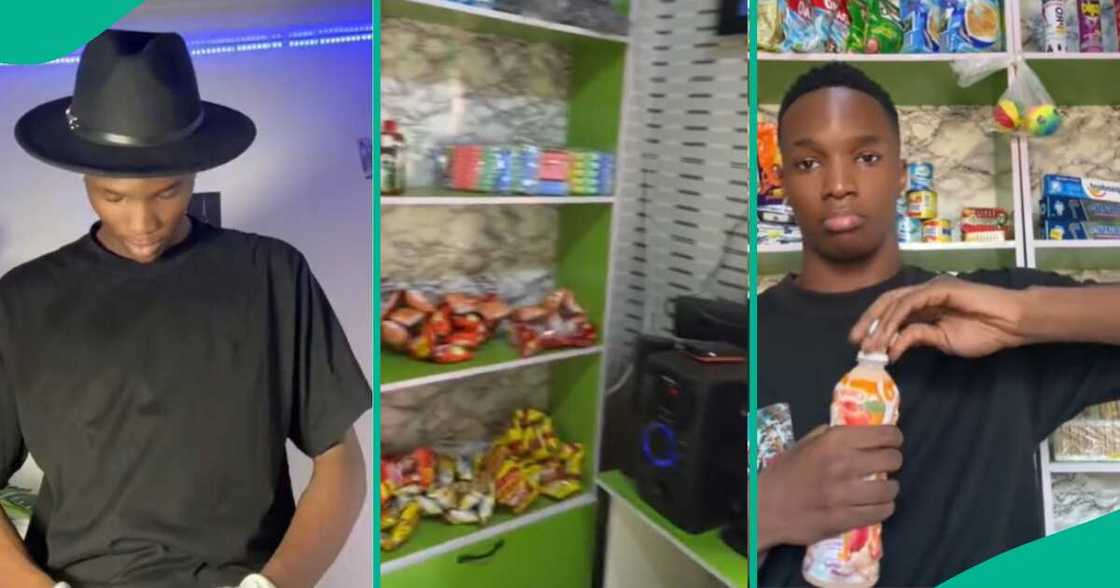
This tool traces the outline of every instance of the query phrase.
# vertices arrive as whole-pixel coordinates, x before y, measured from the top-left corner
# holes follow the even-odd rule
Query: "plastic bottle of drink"
[[[881,523],[871,526],[847,531],[841,535],[818,542],[807,548],[802,569],[804,577],[810,584],[822,588],[871,588],[879,580],[879,561],[882,555]],[[830,425],[838,426],[896,425],[899,414],[899,390],[885,368],[890,359],[885,353],[861,353],[857,357],[857,365],[836,384],[831,408]],[[885,473],[873,474],[872,478],[885,478]]]

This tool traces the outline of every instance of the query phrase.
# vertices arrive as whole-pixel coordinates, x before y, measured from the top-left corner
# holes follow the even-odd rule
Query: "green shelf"
[[[515,348],[504,340],[495,340],[488,343],[478,350],[472,360],[453,364],[441,364],[416,360],[398,352],[385,349],[380,353],[381,375],[381,392],[388,392],[400,388],[454,380],[479,374],[518,368],[597,354],[601,352],[601,346],[568,349],[542,353],[523,359]]]
[[[476,33],[497,35],[534,42],[548,42],[571,47],[595,45],[626,44],[626,36],[613,35],[529,17],[442,0],[381,0],[382,18],[402,18],[449,26]]]
[[[884,56],[880,59],[870,60],[844,54],[822,54],[801,58],[761,57],[758,64],[759,104],[778,104],[791,84],[801,75],[814,68],[832,61],[844,61],[862,70],[887,90],[896,104],[901,106],[942,105],[967,105],[990,106],[996,103],[1007,86],[1006,73],[995,73],[967,88],[960,88],[948,60],[916,60],[908,55]],[[974,54],[984,56],[990,54]]]
[[[485,530],[504,532],[543,518],[566,511],[555,507],[567,503],[572,506],[589,501],[589,494],[585,491],[561,501],[542,496],[523,513],[514,514],[502,506],[496,507],[494,515],[485,525],[470,524],[456,525],[449,524],[438,518],[422,518],[418,526],[406,543],[394,551],[381,551],[382,565],[443,545],[460,540],[472,541],[471,536],[479,534]]]
[[[1036,73],[1057,105],[1062,106],[1112,105],[1120,103],[1120,84],[1115,83],[1117,72],[1120,72],[1120,53],[1107,54],[1103,53],[1085,56],[1077,54],[1028,54],[1026,58],[1029,65]]]
[[[623,502],[635,511],[643,519],[673,541],[687,555],[728,586],[736,588],[744,588],[748,587],[749,569],[749,560],[728,547],[719,536],[719,529],[700,534],[690,534],[678,528],[654,510],[640,498],[633,483],[619,471],[610,471],[600,474],[599,485],[611,495],[614,500]]]

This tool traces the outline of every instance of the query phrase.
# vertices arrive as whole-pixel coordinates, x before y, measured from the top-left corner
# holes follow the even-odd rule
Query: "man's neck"
[[[804,290],[823,293],[839,293],[855,291],[877,285],[896,275],[901,270],[901,259],[898,244],[893,242],[881,248],[873,255],[864,259],[847,263],[828,260],[807,249],[803,252],[802,268],[796,284]]]

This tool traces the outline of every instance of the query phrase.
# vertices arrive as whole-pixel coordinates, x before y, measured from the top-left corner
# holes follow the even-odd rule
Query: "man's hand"
[[[865,351],[886,351],[893,362],[909,349],[916,346],[931,346],[945,353],[965,357],[982,357],[1003,349],[1019,346],[1028,342],[1023,327],[1028,299],[1024,292],[977,284],[954,278],[941,277],[921,285],[894,290],[884,294],[870,306],[850,332],[850,341]]]
[[[795,448],[780,456],[759,475],[759,552],[765,551],[778,544],[805,545],[851,530],[883,521],[892,515],[899,488],[897,481],[890,479],[866,479],[873,474],[895,472],[902,466],[902,433],[895,426],[822,426],[807,435]]]

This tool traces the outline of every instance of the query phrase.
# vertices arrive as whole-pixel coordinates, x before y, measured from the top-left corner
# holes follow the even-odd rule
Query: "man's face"
[[[161,178],[127,179],[88,176],[84,178],[90,202],[102,223],[98,237],[106,247],[120,256],[142,263],[152,263],[169,248],[183,239],[189,229],[186,213],[194,188],[194,175]]]
[[[797,217],[803,235],[804,247],[825,259],[837,263],[850,263],[867,259],[896,239],[895,224],[896,201],[906,182],[905,165],[900,156],[899,138],[887,114],[876,100],[862,92],[835,86],[806,94],[790,105],[780,123],[780,145],[783,162],[783,179],[785,194]]]

